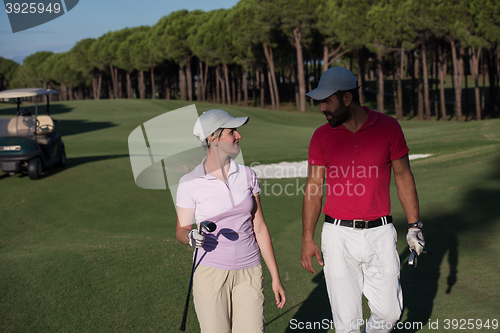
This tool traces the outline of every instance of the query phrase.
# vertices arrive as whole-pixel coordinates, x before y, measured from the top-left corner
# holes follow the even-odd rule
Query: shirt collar
[[[378,120],[379,116],[378,112],[375,112],[371,110],[367,107],[366,106],[362,106],[367,112],[368,113],[368,117],[367,118],[363,124],[359,129],[357,132],[372,126],[376,124]],[[341,125],[332,129],[337,130],[343,129],[341,130],[347,130],[346,128]]]
[[[206,173],[204,166],[205,163],[207,159],[207,157],[205,157],[199,165],[193,170],[193,174],[196,178],[217,179],[217,178],[211,175]],[[234,173],[235,173],[239,172],[239,168],[238,163],[237,165],[231,157],[230,158],[230,166],[228,174],[228,176]]]

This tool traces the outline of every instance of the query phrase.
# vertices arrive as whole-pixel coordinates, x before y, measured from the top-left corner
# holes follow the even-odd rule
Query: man
[[[324,273],[334,321],[336,332],[359,332],[363,323],[362,308],[362,294],[366,296],[372,315],[365,325],[365,332],[390,332],[400,316],[402,309],[402,293],[399,281],[400,262],[396,246],[397,237],[390,213],[390,183],[392,167],[400,201],[406,214],[409,229],[407,239],[410,249],[420,254],[425,244],[421,231],[422,225],[419,219],[419,203],[413,176],[410,167],[407,147],[401,127],[395,119],[360,105],[356,77],[347,68],[335,67],[328,70],[323,74],[317,88],[305,95],[320,102],[320,111],[326,116],[328,123],[318,128],[312,136],[309,148],[308,174],[303,203],[303,230],[301,260],[303,267],[312,273],[316,273],[312,266],[312,257],[316,257],[319,264],[324,266]],[[323,210],[325,217],[322,232],[321,253],[313,238],[315,229],[322,207],[323,191],[327,191]],[[326,190],[322,189],[326,176]]]

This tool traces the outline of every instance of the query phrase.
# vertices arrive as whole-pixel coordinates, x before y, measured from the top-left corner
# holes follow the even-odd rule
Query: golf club
[[[190,296],[191,292],[193,279],[196,263],[198,248],[196,248],[195,251],[192,268],[190,280],[187,297],[186,301],[182,320],[180,328],[180,331],[185,331],[187,316],[189,305]],[[203,230],[204,230],[208,232],[212,232],[216,230],[216,224],[213,222],[209,221],[205,221],[200,223],[200,234],[203,234]]]
[[[412,250],[408,261],[408,265],[413,268],[416,268],[417,266],[417,254],[415,250]],[[430,251],[422,251],[422,253],[424,253],[428,255],[432,255],[432,252]]]

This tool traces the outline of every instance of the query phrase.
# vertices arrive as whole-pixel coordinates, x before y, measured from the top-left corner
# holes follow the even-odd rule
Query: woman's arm
[[[264,218],[260,201],[259,195],[254,195],[257,207],[254,217],[253,224],[255,236],[263,258],[268,268],[272,278],[272,287],[278,308],[283,308],[286,300],[285,291],[281,282],[277,265],[275,258],[270,235],[266,224]]]
[[[177,219],[176,236],[176,240],[183,244],[189,244],[188,233],[192,230],[192,226],[194,218],[194,209],[189,209],[177,207]]]

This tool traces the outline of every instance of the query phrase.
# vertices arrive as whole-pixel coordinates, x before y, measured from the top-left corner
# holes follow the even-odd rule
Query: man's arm
[[[316,273],[312,266],[312,257],[316,257],[319,264],[323,265],[321,253],[317,245],[314,241],[314,234],[317,222],[321,212],[323,193],[323,184],[325,176],[325,167],[308,164],[308,175],[304,193],[302,217],[303,225],[302,247],[301,256],[301,262],[303,267],[310,272]]]
[[[392,162],[392,165],[394,173],[395,182],[397,187],[399,199],[407,217],[408,223],[413,223],[420,220],[419,213],[419,203],[414,178],[410,168],[409,158],[408,154],[403,157]]]

